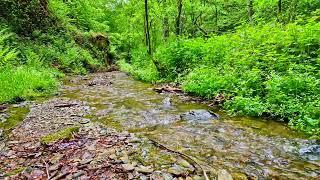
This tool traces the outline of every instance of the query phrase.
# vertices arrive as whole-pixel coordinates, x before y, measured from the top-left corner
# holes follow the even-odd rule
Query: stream
[[[301,154],[301,151],[311,146],[317,146],[315,140],[307,140],[306,136],[290,129],[283,123],[270,120],[266,120],[243,117],[232,117],[221,111],[210,108],[207,103],[199,103],[184,95],[170,94],[161,94],[154,92],[152,85],[134,80],[124,73],[118,72],[95,74],[84,77],[79,77],[67,80],[64,87],[61,91],[61,96],[73,99],[89,102],[90,106],[94,107],[94,113],[86,118],[97,121],[121,131],[129,131],[153,138],[170,148],[189,155],[195,158],[208,169],[225,169],[234,174],[245,174],[253,179],[277,178],[284,179],[299,179],[320,178],[320,169],[319,154]],[[213,111],[221,117],[219,119],[202,122],[190,122],[181,120],[180,115],[193,110],[208,110]]]
[[[175,168],[180,166],[173,165],[168,162],[175,161],[170,154],[151,145],[150,140],[157,142],[173,152],[178,152],[191,158],[206,171],[211,174],[218,174],[222,170],[228,174],[217,179],[230,179],[230,175],[235,179],[320,179],[320,148],[319,141],[308,139],[307,135],[291,130],[286,123],[270,120],[228,115],[225,111],[209,106],[209,103],[181,93],[155,93],[153,85],[135,80],[131,77],[121,72],[102,73],[90,74],[86,76],[71,76],[66,78],[57,96],[52,99],[39,99],[34,102],[24,102],[20,105],[12,105],[8,111],[10,115],[9,119],[0,123],[0,130],[4,125],[8,130],[16,127],[11,136],[12,141],[7,143],[14,150],[20,149],[25,146],[35,146],[36,153],[40,146],[36,139],[46,134],[54,132],[77,121],[81,123],[96,122],[109,128],[145,139],[137,151],[137,157],[130,157],[130,161],[137,161],[146,166],[150,166],[157,170],[166,172],[168,168],[174,171],[169,173],[181,177]],[[6,165],[13,170],[16,165],[14,161],[10,160],[14,151],[10,150],[6,155],[9,159],[2,156],[2,166]],[[16,140],[18,136],[25,142],[25,137],[29,137],[34,143],[24,144]],[[63,108],[65,102],[71,106],[75,103],[75,107]],[[1,149],[5,149],[8,145],[1,143]],[[29,162],[29,160],[21,158],[20,162]],[[88,148],[97,151],[109,151],[93,148]],[[91,139],[94,143],[103,141]],[[7,114],[1,114],[0,120]],[[28,104],[32,104],[29,111]],[[79,149],[79,153],[86,151]],[[16,142],[17,146],[10,145]],[[9,162],[14,167],[8,166]]]

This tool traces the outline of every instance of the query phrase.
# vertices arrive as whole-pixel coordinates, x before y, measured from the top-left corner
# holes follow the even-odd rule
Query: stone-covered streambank
[[[200,168],[181,155],[166,149],[155,144],[147,138],[143,137],[138,137],[131,133],[125,132],[118,132],[112,128],[108,128],[98,123],[93,122],[85,116],[90,115],[92,108],[85,102],[67,99],[54,98],[46,102],[40,103],[34,103],[30,105],[30,113],[25,117],[24,121],[11,132],[6,140],[2,140],[1,144],[0,165],[0,178],[15,179],[180,179],[200,179],[203,174]],[[210,171],[208,175],[210,178]]]

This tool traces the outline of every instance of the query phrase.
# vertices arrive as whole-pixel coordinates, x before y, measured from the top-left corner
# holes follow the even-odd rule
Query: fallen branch
[[[60,108],[71,107],[79,105],[80,104],[59,104],[61,105],[56,105],[53,107]]]
[[[190,160],[191,161],[199,167],[200,167],[201,172],[202,171],[205,178],[205,180],[209,180],[209,179],[202,165],[197,162],[196,160],[189,156],[181,152],[176,151],[171,149],[160,143],[155,140],[151,139],[152,138],[147,137],[151,142],[157,146],[162,148],[171,152],[179,155],[185,158]],[[193,166],[195,167],[194,164]]]
[[[153,90],[159,93],[165,92],[174,93],[181,93],[183,92],[181,88],[171,86],[167,85],[165,85],[165,86],[153,88]]]

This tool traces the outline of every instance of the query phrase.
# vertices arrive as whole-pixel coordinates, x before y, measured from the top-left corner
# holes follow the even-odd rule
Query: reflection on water
[[[126,130],[132,132],[140,133],[153,138],[173,149],[178,150],[192,156],[200,161],[206,168],[211,169],[223,168],[228,170],[233,173],[242,172],[253,178],[260,178],[264,179],[267,177],[285,179],[317,178],[320,174],[320,162],[310,162],[302,159],[299,155],[299,148],[304,145],[316,143],[307,139],[304,135],[291,130],[284,124],[279,122],[243,117],[232,117],[222,112],[216,111],[222,118],[218,120],[213,120],[206,123],[190,123],[180,120],[180,115],[191,110],[204,109],[212,110],[205,104],[185,100],[188,98],[181,95],[161,94],[152,91],[152,85],[136,81],[129,77],[123,73],[115,72],[102,74],[94,74],[85,78],[81,77],[76,77],[67,82],[61,93],[65,97],[87,101],[95,108],[95,113],[89,117],[119,130]]]

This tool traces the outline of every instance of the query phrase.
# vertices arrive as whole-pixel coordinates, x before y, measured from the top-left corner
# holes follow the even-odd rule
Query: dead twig
[[[171,152],[179,155],[189,160],[190,161],[191,161],[198,166],[203,173],[204,176],[206,180],[210,180],[209,179],[202,165],[197,162],[196,160],[189,156],[181,152],[176,151],[169,148],[160,143],[155,140],[148,137],[148,138],[151,142],[157,146],[162,148]]]
[[[42,159],[42,160],[45,165],[47,175],[47,179],[50,180],[51,179],[49,171],[49,166],[46,162],[46,161]]]
[[[62,179],[71,173],[72,172],[67,172],[60,174],[57,176],[51,179],[54,180],[58,180]]]

